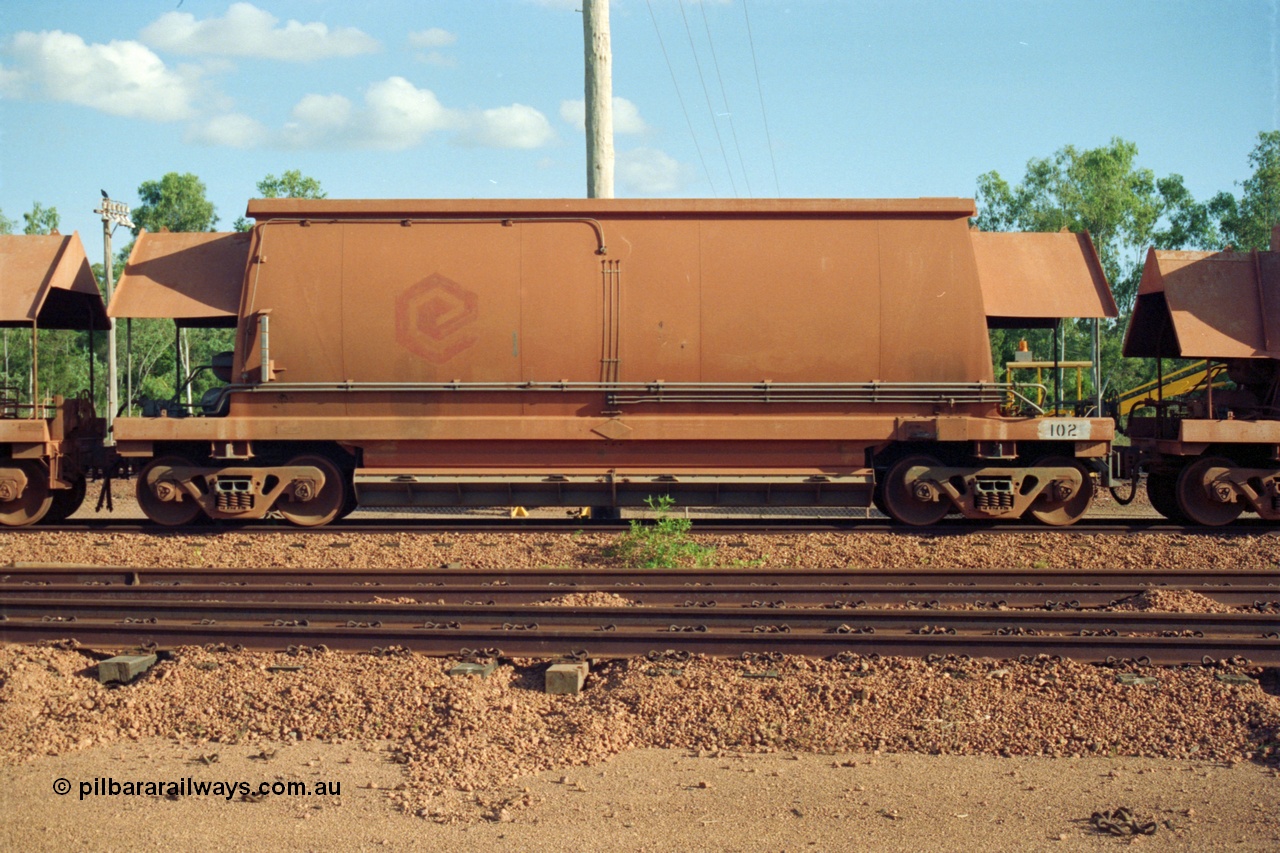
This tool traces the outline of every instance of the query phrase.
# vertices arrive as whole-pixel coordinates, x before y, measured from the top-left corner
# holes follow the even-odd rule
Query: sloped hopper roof
[[[1059,318],[1089,318],[1116,317],[1118,312],[1103,270],[1087,233],[1015,233],[971,231],[971,236],[988,325],[993,328],[1027,328],[1052,326]]]
[[[148,233],[144,231],[138,236],[109,307],[110,316],[118,318],[162,318],[175,320],[181,327],[235,327],[250,244],[250,234],[237,232]]]
[[[1280,253],[1262,252],[1256,254],[1173,251],[1159,251],[1149,250],[1139,286],[1136,306],[1125,337],[1124,352],[1125,356],[1205,358],[1280,358]]]
[[[0,327],[28,327],[35,323],[41,328],[82,330],[108,328],[107,314],[78,232],[68,236],[54,235],[0,235]]]

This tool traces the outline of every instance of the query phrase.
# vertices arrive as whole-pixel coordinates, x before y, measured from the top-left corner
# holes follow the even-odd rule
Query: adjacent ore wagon
[[[1194,396],[1166,400],[1160,392],[1165,382],[1158,380],[1156,396],[1129,418],[1126,429],[1132,445],[1119,456],[1136,475],[1139,466],[1148,472],[1147,489],[1152,506],[1169,518],[1207,525],[1225,525],[1249,510],[1270,521],[1280,520],[1280,256],[1278,234],[1273,234],[1272,251],[1251,253],[1164,251],[1149,251],[1124,346],[1124,355],[1159,358],[1204,359],[1202,383]]]
[[[101,451],[106,422],[96,416],[89,390],[93,384],[93,364],[90,353],[84,393],[69,399],[58,396],[44,399],[40,385],[40,330],[105,330],[108,326],[106,311],[78,234],[54,235],[0,235],[0,328],[5,329],[6,381],[0,384],[0,525],[15,526],[64,520],[79,508],[86,494],[86,472]],[[10,375],[9,346],[31,354],[24,376]],[[20,330],[9,337],[9,330]]]
[[[111,308],[114,316],[169,316],[187,325],[236,325],[235,346],[222,365],[227,382],[191,418],[172,411],[115,422],[118,450],[144,464],[136,486],[143,509],[156,522],[179,525],[194,518],[253,519],[275,510],[298,525],[321,525],[360,505],[428,507],[492,505],[626,507],[666,494],[683,505],[784,506],[879,506],[899,522],[927,525],[954,511],[979,520],[1033,517],[1051,525],[1075,522],[1091,503],[1093,471],[1105,475],[1114,425],[1107,419],[1014,416],[1008,386],[994,382],[988,325],[1037,326],[1065,317],[1114,316],[1116,310],[1087,234],[978,234],[968,228],[973,202],[962,199],[725,201],[664,200],[422,201],[281,199],[251,201],[252,235],[143,235]]]

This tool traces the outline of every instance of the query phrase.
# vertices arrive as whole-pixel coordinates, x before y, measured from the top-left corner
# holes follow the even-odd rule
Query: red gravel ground
[[[447,662],[413,656],[232,654],[185,648],[130,686],[100,686],[85,655],[60,648],[0,646],[0,848],[17,850],[218,848],[274,845],[314,849],[408,848],[482,850],[1113,849],[1118,844],[1154,845],[1154,849],[1280,850],[1280,707],[1275,674],[1247,667],[1120,670],[1063,662],[866,660],[753,663],[699,659],[598,664],[580,696],[543,694],[541,662],[506,661],[487,679],[448,677]],[[207,535],[27,533],[0,537],[0,560],[84,562],[120,566],[504,567],[600,565],[614,538],[600,534],[289,534],[269,538],[220,532]],[[1280,536],[1068,536],[1042,532],[946,537],[862,533],[698,538],[722,565],[874,567],[1113,568],[1273,568],[1280,564]],[[80,783],[98,778],[168,781],[189,777],[208,780],[341,782],[341,795],[312,797],[80,796]],[[1155,835],[1112,835],[1090,822],[1091,815],[1125,806]],[[1160,591],[1134,603],[1149,609],[1209,609],[1195,592]],[[69,780],[73,792],[59,797],[51,787],[58,778]]]

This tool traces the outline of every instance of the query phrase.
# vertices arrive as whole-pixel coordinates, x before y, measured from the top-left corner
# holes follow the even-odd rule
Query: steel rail
[[[300,602],[347,601],[351,602],[410,598],[419,602],[456,605],[477,601],[500,605],[533,604],[570,593],[609,593],[621,596],[640,606],[710,607],[722,605],[799,606],[850,609],[871,605],[904,605],[926,609],[955,605],[1060,609],[1097,608],[1118,605],[1153,587],[1138,584],[1093,586],[1063,585],[1026,586],[985,584],[977,587],[927,584],[893,588],[872,584],[755,586],[730,584],[701,587],[670,585],[618,586],[610,584],[577,583],[570,588],[531,584],[493,586],[489,584],[380,584],[376,586],[343,584],[246,584],[191,584],[93,585],[72,583],[0,584],[0,595],[9,600],[91,593],[99,599],[144,598],[153,600],[280,601]],[[1280,619],[1280,585],[1196,587],[1194,591],[1224,605],[1275,609]]]
[[[1157,517],[1135,518],[1131,517],[1087,519],[1065,527],[1049,527],[1025,521],[1012,521],[992,524],[964,519],[946,519],[936,525],[913,527],[894,524],[882,518],[820,518],[799,516],[790,518],[719,519],[694,517],[694,535],[768,535],[814,533],[885,533],[923,537],[1012,534],[1070,536],[1128,534],[1170,534],[1202,536],[1223,539],[1237,536],[1280,535],[1280,530],[1274,523],[1254,518],[1243,519],[1225,527],[1205,527],[1181,524]],[[629,522],[605,522],[574,518],[560,519],[456,518],[353,518],[313,528],[296,527],[276,518],[249,523],[220,523],[167,527],[142,519],[103,518],[56,524],[4,528],[5,535],[45,533],[142,533],[163,536],[205,536],[231,533],[283,535],[334,535],[348,533],[441,533],[448,534],[485,533],[620,533],[629,531]],[[393,513],[403,513],[405,508],[389,508]]]
[[[1197,613],[1142,611],[1098,611],[883,609],[860,608],[856,610],[743,606],[694,609],[665,607],[592,607],[489,604],[485,602],[457,605],[356,602],[287,602],[163,601],[148,597],[118,599],[45,597],[22,599],[0,594],[0,639],[9,620],[38,620],[54,622],[109,619],[120,622],[230,621],[239,624],[307,623],[323,628],[347,625],[396,626],[406,630],[426,625],[519,630],[532,626],[585,627],[613,630],[624,626],[702,632],[715,628],[761,632],[803,630],[849,633],[884,630],[1029,633],[1062,632],[1201,632],[1205,634],[1258,637],[1280,631],[1280,612]]]
[[[773,633],[723,629],[671,632],[667,629],[624,627],[611,631],[581,627],[547,627],[534,630],[504,630],[463,628],[311,627],[247,623],[202,625],[124,624],[106,620],[55,622],[11,619],[0,623],[0,641],[21,642],[60,640],[91,648],[167,648],[211,644],[216,647],[273,650],[308,645],[348,651],[383,651],[396,648],[432,655],[467,655],[482,651],[494,656],[608,658],[670,653],[699,653],[730,657],[781,654],[829,657],[842,653],[916,657],[959,655],[1004,659],[1044,655],[1068,657],[1087,662],[1133,659],[1158,664],[1180,664],[1239,658],[1264,666],[1280,666],[1280,640],[1239,637],[1097,637],[1029,635],[972,635],[892,633],[846,634],[803,630]]]
[[[856,587],[880,587],[912,591],[917,587],[948,587],[960,592],[980,592],[988,586],[1026,586],[1031,592],[1057,586],[1088,587],[1108,586],[1192,589],[1223,587],[1280,587],[1280,570],[1196,569],[1160,570],[1100,570],[924,568],[895,569],[723,568],[676,569],[562,568],[467,569],[462,567],[421,569],[327,569],[280,567],[242,567],[144,568],[37,562],[20,562],[0,569],[0,590],[23,584],[69,584],[143,586],[171,586],[179,584],[254,585],[349,585],[355,588],[414,585],[421,592],[452,586],[544,585],[552,594],[579,591],[585,587],[611,587],[610,591],[630,593],[654,586],[682,586],[689,590],[715,591],[722,586],[756,586],[764,596],[773,588],[789,585],[829,586],[836,595]]]

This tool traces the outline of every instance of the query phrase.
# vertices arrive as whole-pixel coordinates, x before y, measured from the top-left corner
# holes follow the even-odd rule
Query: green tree
[[[29,235],[46,235],[51,233],[59,227],[60,217],[55,207],[45,208],[39,201],[35,201],[31,211],[23,214],[24,224],[23,233]]]
[[[1137,145],[1115,137],[1107,146],[1082,150],[1068,144],[1050,157],[1030,160],[1021,183],[1011,187],[996,171],[978,177],[978,215],[973,222],[983,230],[1060,231],[1089,231],[1119,304],[1126,307],[1133,301],[1145,249],[1152,244],[1158,222],[1168,209],[1186,206],[1190,200],[1179,175],[1158,181],[1151,170],[1136,167]]]
[[[1222,200],[1197,203],[1179,174],[1157,178],[1152,170],[1138,167],[1136,144],[1114,137],[1107,146],[1084,150],[1068,145],[1049,157],[1031,159],[1021,182],[1012,186],[994,170],[978,177],[976,226],[984,230],[1057,231],[1089,231],[1122,314],[1119,321],[1102,323],[1102,372],[1112,388],[1128,388],[1154,371],[1151,365],[1122,359],[1120,352],[1127,318],[1134,302],[1147,248],[1218,248],[1222,239]],[[998,330],[992,332],[992,348],[998,371],[1010,360],[1019,338],[1025,336],[1040,358],[1052,357],[1049,331],[1006,332]],[[1065,322],[1061,330],[1065,360],[1090,360],[1092,346],[1088,324]]]
[[[321,199],[327,197],[318,180],[304,175],[298,170],[287,170],[278,178],[270,173],[256,185],[261,198],[292,198]]]
[[[143,228],[153,233],[165,229],[174,232],[198,232],[211,231],[218,220],[213,203],[206,199],[206,186],[196,175],[190,173],[182,174],[170,172],[157,181],[146,181],[138,187],[138,194],[143,203],[131,211],[135,226],[131,232],[136,236]]]
[[[256,184],[259,198],[296,198],[319,199],[328,197],[318,180],[304,175],[298,170],[287,170],[278,179],[274,174],[269,174]],[[233,224],[234,230],[243,232],[251,229],[251,224],[245,217],[238,217]]]
[[[13,233],[14,221],[4,216],[3,211],[0,209],[0,235],[9,235]]]
[[[1206,203],[1196,202],[1184,185],[1182,177],[1175,174],[1156,182],[1165,204],[1163,227],[1153,232],[1153,245],[1158,248],[1172,249],[1219,250],[1226,244],[1223,230],[1224,216],[1228,210],[1234,208],[1235,200],[1230,194],[1220,193]]]
[[[1238,202],[1230,193],[1220,193],[1211,203],[1220,217],[1222,234],[1226,243],[1241,251],[1264,250],[1269,247],[1272,227],[1280,223],[1280,130],[1259,133],[1258,142],[1248,158],[1253,170],[1252,176],[1243,183],[1243,193]]]

